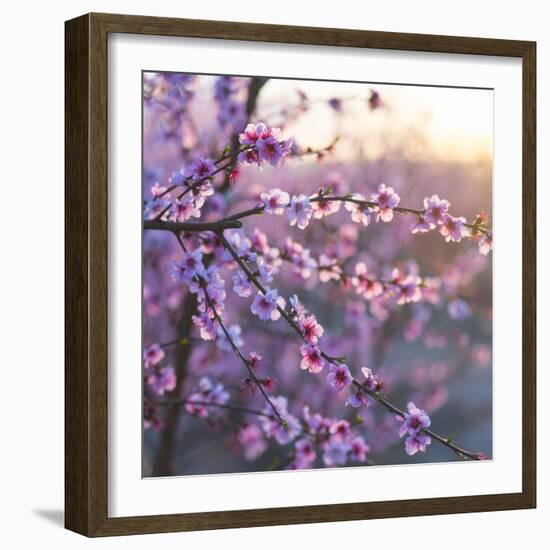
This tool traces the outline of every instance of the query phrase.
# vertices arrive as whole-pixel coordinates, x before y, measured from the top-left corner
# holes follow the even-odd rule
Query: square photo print
[[[492,308],[493,90],[368,82],[345,82],[146,71],[142,73],[143,315],[143,419],[142,476],[148,477],[176,476],[491,460],[493,427]]]

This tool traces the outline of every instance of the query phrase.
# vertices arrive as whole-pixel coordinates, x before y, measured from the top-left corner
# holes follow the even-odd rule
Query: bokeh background
[[[383,181],[401,195],[401,205],[420,209],[424,197],[436,194],[451,201],[453,214],[473,220],[480,211],[492,211],[492,155],[493,99],[491,90],[270,79],[263,81],[247,77],[233,78],[235,110],[229,117],[215,94],[219,76],[144,73],[143,134],[143,194],[146,201],[155,182],[166,185],[171,173],[204,155],[215,159],[248,120],[280,127],[285,138],[294,138],[297,151],[321,150],[338,139],[328,155],[296,155],[279,168],[243,166],[237,181],[224,192],[211,197],[203,211],[205,219],[214,219],[255,205],[260,192],[276,186],[292,194],[316,192],[320,186],[333,185],[345,192],[360,192],[367,196]],[[324,341],[334,355],[345,355],[354,375],[362,366],[369,366],[385,380],[385,392],[402,408],[411,400],[431,414],[433,430],[451,437],[462,447],[492,456],[492,276],[491,255],[481,256],[473,242],[446,243],[439,233],[411,234],[412,218],[396,215],[392,223],[361,226],[352,222],[343,207],[336,215],[311,223],[304,231],[289,226],[286,216],[263,216],[244,220],[247,233],[256,227],[267,234],[272,246],[282,247],[288,237],[310,248],[313,258],[332,250],[351,267],[363,260],[375,273],[386,274],[392,266],[409,267],[415,262],[420,275],[437,278],[442,285],[438,303],[421,302],[378,311],[352,290],[319,281],[315,273],[305,280],[291,265],[284,266],[274,285],[285,297],[297,293],[326,329]],[[143,257],[143,346],[186,337],[191,343],[166,347],[166,363],[175,367],[179,383],[174,394],[181,397],[193,392],[203,375],[223,383],[233,402],[262,407],[261,396],[245,397],[238,392],[243,368],[231,352],[220,350],[216,344],[195,341],[199,333],[189,322],[189,298],[184,287],[171,281],[171,263],[182,255],[175,239],[167,233],[144,232]],[[165,410],[155,411],[162,425],[143,430],[143,472],[144,476],[205,474],[273,470],[283,465],[287,449],[267,439],[265,451],[253,460],[245,459],[237,434],[240,426],[255,420],[234,414],[218,422],[191,417],[182,408],[175,413]],[[244,350],[261,352],[267,372],[277,381],[277,394],[285,394],[295,415],[307,404],[324,415],[355,419],[356,411],[345,408],[345,395],[336,395],[322,377],[312,377],[298,368],[300,357],[295,336],[283,323],[263,323],[250,313],[250,301],[233,295],[228,274],[227,323],[241,325]],[[372,466],[458,460],[449,449],[434,443],[423,453],[407,457],[397,433],[399,422],[376,404],[361,410],[358,429],[370,446],[369,459]]]

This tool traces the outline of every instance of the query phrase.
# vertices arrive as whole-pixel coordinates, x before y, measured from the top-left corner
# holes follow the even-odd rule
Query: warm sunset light
[[[337,150],[337,154],[343,158],[348,158],[355,153],[349,151],[349,143],[360,141],[365,156],[371,160],[382,156],[400,154],[414,159],[427,158],[447,160],[472,161],[491,158],[492,153],[493,113],[493,90],[465,89],[368,84],[334,83],[307,81],[272,80],[266,85],[258,113],[271,112],[268,106],[276,102],[298,104],[297,90],[305,92],[312,101],[311,109],[295,122],[288,125],[288,130],[301,143],[319,147],[328,141],[335,132],[345,137],[345,142]],[[383,107],[371,112],[367,103],[371,89],[375,89],[383,98]],[[341,98],[346,107],[338,117],[326,102],[333,98]]]

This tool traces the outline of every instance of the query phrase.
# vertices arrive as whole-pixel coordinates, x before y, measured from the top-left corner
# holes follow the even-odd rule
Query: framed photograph
[[[536,47],[534,42],[102,14],[89,14],[66,22],[66,528],[89,537],[529,508],[536,507],[535,253]]]

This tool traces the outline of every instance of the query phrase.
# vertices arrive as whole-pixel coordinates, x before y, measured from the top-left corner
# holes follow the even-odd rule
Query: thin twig
[[[262,384],[257,377],[252,368],[249,360],[246,359],[232,338],[216,309],[208,293],[205,284],[203,288],[206,300],[212,311],[219,325],[235,354],[243,363],[247,369],[250,377],[258,388],[266,401],[274,412],[279,422],[282,426],[286,427],[287,423],[281,415],[267,394]]]

